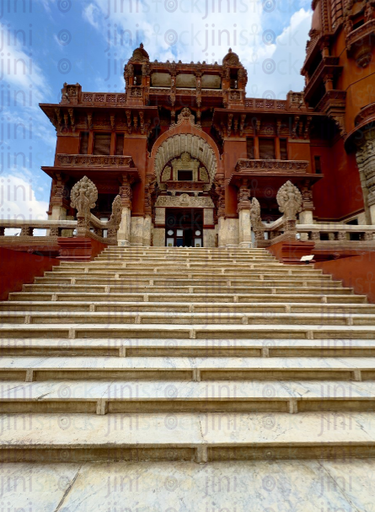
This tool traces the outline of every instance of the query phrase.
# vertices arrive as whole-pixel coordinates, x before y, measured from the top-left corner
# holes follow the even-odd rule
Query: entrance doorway
[[[185,208],[172,209],[168,208],[166,211],[166,234],[165,238],[167,247],[203,247],[203,209]]]

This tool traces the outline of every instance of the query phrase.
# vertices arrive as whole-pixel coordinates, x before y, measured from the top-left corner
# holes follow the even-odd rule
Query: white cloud
[[[38,186],[30,179],[26,179],[14,173],[10,175],[0,177],[0,220],[8,219],[31,220],[43,220],[47,218],[46,212],[48,208],[48,203],[37,199],[35,190]]]
[[[93,4],[91,3],[85,7],[83,11],[83,18],[87,20],[94,28],[99,29],[99,25],[98,18],[100,14],[100,10]]]
[[[262,1],[248,2],[217,1],[192,2],[185,0],[167,0],[163,2],[152,2],[137,0],[131,0],[124,2],[113,0],[93,0],[83,12],[83,17],[100,32],[106,40],[108,51],[108,56],[116,54],[119,59],[128,59],[133,49],[142,41],[152,60],[156,58],[160,61],[173,60],[187,62],[205,61],[209,63],[216,61],[220,63],[230,47],[239,55],[241,61],[248,70],[249,78],[247,93],[250,96],[284,97],[289,90],[302,90],[304,84],[299,72],[304,59],[307,36],[311,21],[311,11],[302,8],[297,12],[278,12],[276,18],[283,18],[285,28],[279,36],[274,30],[276,22],[264,13]]]

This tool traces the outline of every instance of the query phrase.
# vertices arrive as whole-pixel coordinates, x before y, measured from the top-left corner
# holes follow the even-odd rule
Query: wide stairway
[[[310,266],[283,265],[262,249],[121,248],[112,246],[90,263],[63,263],[0,304],[1,334],[0,458],[11,474],[24,475],[31,471],[53,481],[49,489],[50,506],[34,510],[128,510],[114,507],[119,487],[105,502],[103,482],[118,461],[122,478],[134,478],[137,471],[144,477],[144,496],[140,490],[127,494],[129,510],[155,510],[220,512],[226,501],[212,502],[219,494],[211,478],[237,479],[257,476],[261,490],[249,505],[245,499],[251,489],[238,487],[234,498],[226,494],[233,510],[316,510],[367,510],[361,502],[351,509],[353,497],[331,485],[329,503],[319,495],[312,465],[325,475],[322,485],[345,475],[355,465],[359,482],[374,473],[375,437],[375,305]],[[275,475],[275,463],[281,480],[292,473],[304,490],[296,508],[274,508],[284,494]],[[151,489],[156,477],[165,482],[159,494],[160,508],[142,508]],[[194,502],[202,493],[203,467],[209,480],[205,507]],[[12,494],[19,507],[33,491]],[[369,484],[364,496],[374,488]]]

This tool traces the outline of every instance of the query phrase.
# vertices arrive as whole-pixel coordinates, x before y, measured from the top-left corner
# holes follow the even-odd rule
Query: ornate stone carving
[[[247,180],[244,180],[242,184],[240,185],[237,196],[238,204],[238,209],[237,207],[238,212],[244,209],[250,209],[249,191],[248,187]]]
[[[113,242],[117,242],[117,232],[119,228],[121,220],[122,212],[122,201],[120,195],[117,195],[114,200],[112,204],[112,211],[111,216],[108,223],[108,238]]]
[[[305,172],[306,174],[309,163],[308,161],[292,160],[281,160],[263,159],[265,160],[257,159],[239,159],[235,168],[236,172],[240,173],[246,171],[257,171],[277,173],[284,172],[300,174]]]
[[[195,125],[195,118],[188,107],[184,107],[181,112],[178,116],[177,125],[178,125],[184,122],[190,122],[190,124]]]
[[[251,221],[251,226],[253,231],[255,235],[256,240],[260,240],[264,238],[264,235],[263,235],[265,227],[261,219],[261,209],[259,201],[254,197],[251,201],[250,217]]]
[[[217,167],[217,163],[215,153],[209,144],[201,137],[187,133],[183,133],[172,136],[165,140],[158,149],[155,156],[155,172],[158,182],[160,182],[161,174],[166,164],[174,158],[179,157],[184,152],[188,152],[192,158],[196,159],[202,162],[208,172],[211,184],[216,173]]]
[[[361,178],[362,187],[364,188],[364,195],[368,197],[366,199],[368,206],[375,205],[375,140],[374,131],[370,130],[364,133],[364,140],[362,145],[358,149],[356,155],[357,163]]]
[[[302,195],[298,188],[289,181],[288,181],[283,185],[281,186],[277,194],[276,199],[281,213],[284,213],[285,219],[288,221],[296,221],[298,212],[299,214],[302,210]]]
[[[155,207],[181,207],[204,208],[214,208],[213,200],[209,197],[193,197],[187,194],[182,194],[179,196],[159,196],[155,204]]]
[[[95,207],[98,196],[98,190],[94,183],[86,176],[85,176],[74,185],[71,191],[71,207],[77,209],[77,236],[85,236],[90,226],[90,210]]]
[[[113,167],[134,167],[133,159],[129,156],[117,156],[87,155],[65,154],[57,154],[57,157],[61,166],[91,167],[95,166],[106,167],[110,166]]]
[[[122,185],[120,186],[119,193],[121,200],[122,207],[126,207],[131,209],[132,205],[132,194],[131,181],[127,175],[123,175],[122,181]]]

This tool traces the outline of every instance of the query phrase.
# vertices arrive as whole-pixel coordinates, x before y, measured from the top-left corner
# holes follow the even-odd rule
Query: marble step
[[[310,339],[375,339],[375,329],[371,326],[345,326],[312,324],[296,325],[292,324],[284,325],[261,324],[257,325],[207,324],[192,324],[188,325],[172,324],[110,324],[110,333],[105,324],[91,324],[87,323],[73,324],[10,324],[3,324],[0,334],[0,338],[25,338],[32,337],[36,338],[57,337],[72,339],[89,337],[98,338],[146,338],[154,337],[159,338],[200,339],[267,339],[282,338],[297,339],[301,338]]]
[[[38,312],[36,311],[67,312],[140,312],[197,313],[221,313],[225,314],[240,313],[262,313],[266,315],[276,313],[310,313],[321,314],[322,320],[338,314],[348,316],[355,314],[375,314],[375,304],[315,303],[274,303],[270,302],[258,303],[240,303],[190,302],[114,302],[108,301],[104,302],[94,301],[19,301],[13,300],[0,303],[0,312],[10,311]]]
[[[88,357],[84,358],[74,357],[3,357],[0,362],[0,375],[2,381],[23,381],[78,380],[82,381],[95,380],[169,380],[205,381],[231,380],[235,381],[260,380],[314,380],[318,381],[335,380],[373,381],[375,377],[375,359],[370,357],[315,358],[305,357],[298,358],[242,357],[205,357],[201,358],[171,357]]]
[[[280,505],[286,501],[290,512],[372,512],[375,494],[372,476],[375,472],[375,460],[367,458],[347,460],[339,456],[334,460],[275,460],[265,457],[265,460],[225,461],[212,461],[208,464],[199,464],[188,462],[154,460],[125,462],[115,460],[96,462],[74,462],[74,450],[58,451],[53,455],[53,450],[46,453],[46,460],[30,464],[26,462],[9,463],[4,469],[6,475],[2,498],[7,507],[2,512],[31,512],[35,511],[52,512],[157,512],[150,504],[166,503],[170,512],[277,512]],[[13,414],[9,420],[21,425],[22,417]],[[133,451],[134,456],[147,458],[146,451]],[[57,455],[61,455],[64,462],[53,463]],[[64,422],[55,422],[55,428],[64,428]],[[75,418],[73,414],[67,418],[66,425]],[[157,426],[160,422],[153,415],[155,421],[151,424]],[[218,418],[213,415],[205,415],[210,419]],[[79,426],[85,426],[81,416]],[[148,429],[147,422],[139,424]],[[173,451],[166,451],[171,459]]]
[[[343,340],[321,339],[317,340],[295,339],[230,339],[226,340],[204,339],[166,339],[148,338],[142,339],[80,338],[72,339],[48,337],[44,339],[27,338],[0,339],[0,356],[77,357],[109,356],[118,357],[241,357],[289,358],[314,357],[318,358],[329,357],[375,357],[375,340],[369,339],[351,339]]]
[[[373,428],[373,413],[342,412],[338,415],[333,412],[317,413],[312,411],[298,414],[280,413],[228,413],[223,417],[222,413],[190,413],[112,414],[107,416],[71,413],[63,414],[15,414],[1,415],[0,460],[4,462],[54,462],[121,461],[131,462],[160,460],[171,461],[192,461],[200,463],[220,461],[283,460],[314,459],[353,460],[357,458],[370,458],[375,456],[375,436]],[[82,489],[77,496],[78,501],[82,499]]]
[[[278,313],[267,314],[263,312],[258,313],[206,312],[190,312],[186,313],[165,311],[157,312],[122,311],[90,312],[85,316],[81,312],[67,311],[63,310],[58,312],[42,312],[16,311],[0,312],[0,324],[57,324],[61,323],[68,324],[117,324],[121,323],[130,324],[148,324],[199,325],[205,324],[226,325],[230,324],[237,325],[262,325],[266,322],[270,325],[274,325],[276,329],[278,325],[306,325],[324,326],[331,325],[344,326],[348,325],[359,326],[375,326],[375,314],[362,314],[358,313],[347,315],[337,313],[333,315],[323,315],[319,313]]]
[[[319,270],[311,272],[306,272],[302,270],[298,272],[281,268],[277,270],[261,272],[257,270],[242,270],[239,272],[230,268],[219,268],[210,271],[204,270],[174,269],[168,271],[162,268],[153,269],[153,268],[142,268],[138,270],[137,275],[144,278],[161,277],[180,278],[185,276],[190,279],[197,277],[200,278],[203,276],[209,278],[237,277],[252,278],[261,276],[265,279],[312,278],[320,278],[328,280],[332,280],[332,276],[324,274]],[[110,275],[110,276],[118,274],[122,276],[134,277],[134,270],[128,270],[122,265],[118,265],[114,267],[92,265],[88,267],[73,267],[70,269],[67,267],[54,267],[52,271],[45,272],[45,276],[55,275],[62,276],[82,276],[82,274],[104,276]]]
[[[152,303],[164,302],[211,303],[215,303],[219,304],[226,303],[265,303],[265,302],[286,304],[293,303],[316,303],[323,304],[327,303],[358,304],[367,304],[367,297],[363,295],[347,294],[332,294],[325,292],[324,294],[314,293],[288,293],[288,292],[276,294],[264,293],[250,293],[246,294],[236,293],[184,293],[174,293],[169,291],[162,294],[158,293],[136,293],[132,292],[128,293],[120,293],[112,291],[103,293],[87,293],[86,287],[84,291],[78,294],[74,292],[67,292],[60,289],[55,292],[38,291],[22,292],[13,292],[9,294],[9,301],[57,301],[80,302],[84,301],[119,302],[124,302],[128,301],[135,302],[154,302]]]
[[[256,294],[266,293],[274,295],[289,293],[293,285],[288,286],[287,283],[280,284],[264,283],[259,282],[258,286],[252,285],[251,287],[241,284],[225,282],[217,285],[210,283],[206,285],[194,284],[179,285],[172,282],[166,286],[154,284],[149,284],[135,283],[131,285],[126,283],[121,284],[120,279],[117,284],[112,284],[108,285],[104,284],[99,285],[87,283],[85,284],[27,284],[23,285],[23,292],[50,292],[54,293],[65,292],[72,292],[77,294],[90,292],[101,293],[124,293],[137,290],[140,293],[151,293],[163,295],[174,290],[181,293],[197,294],[218,292],[222,293],[243,294],[251,291]],[[321,295],[330,294],[351,295],[354,291],[350,288],[345,288],[341,286],[337,286],[336,283],[328,281],[313,285],[304,286],[300,288],[304,293]]]
[[[174,414],[184,412],[278,412],[296,414],[307,412],[324,412],[328,411],[343,412],[369,412],[375,410],[375,382],[326,381],[322,384],[313,381],[293,382],[278,382],[277,380],[244,382],[239,381],[201,382],[171,381],[138,382],[122,380],[116,382],[105,381],[76,382],[63,380],[58,382],[27,382],[11,381],[0,386],[0,414],[25,413],[90,413],[100,415],[116,413],[153,413],[168,412]]]
[[[210,278],[181,276],[178,278],[159,277],[157,274],[151,277],[134,276],[124,276],[120,274],[115,274],[110,276],[103,274],[99,276],[77,274],[73,276],[48,275],[43,277],[36,277],[34,284],[89,284],[97,285],[101,284],[108,285],[125,284],[129,286],[139,285],[148,286],[207,286],[237,286],[243,284],[249,286],[263,286],[261,285],[291,287],[296,286],[300,287],[315,286],[328,286],[334,288],[342,288],[341,282],[315,277],[302,278],[287,276],[280,278],[265,278],[261,276],[251,278],[242,276],[229,278],[222,276],[214,278]]]

